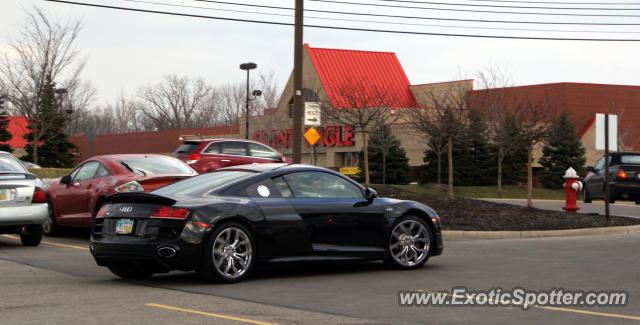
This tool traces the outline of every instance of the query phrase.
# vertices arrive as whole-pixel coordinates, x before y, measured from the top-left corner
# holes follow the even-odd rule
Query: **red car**
[[[182,145],[173,153],[173,156],[185,162],[200,174],[205,173],[211,170],[215,170],[220,168],[238,165],[260,163],[271,163],[292,162],[282,154],[270,147],[259,142],[249,140],[227,139],[204,139],[202,140],[192,140],[184,141]]]
[[[198,175],[195,171],[183,162],[172,157],[160,155],[132,154],[115,155],[95,156],[83,162],[70,173],[47,187],[49,210],[49,217],[43,225],[43,232],[48,235],[55,235],[61,226],[91,228],[96,214],[99,210],[105,197],[112,194],[127,192],[147,192],[178,180]]]

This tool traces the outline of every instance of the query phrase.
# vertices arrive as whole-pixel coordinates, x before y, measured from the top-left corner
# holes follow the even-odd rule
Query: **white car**
[[[18,159],[8,152],[0,151],[0,234],[5,233],[12,233],[19,234],[23,245],[28,246],[36,246],[40,243],[42,236],[42,224],[48,219],[48,207],[46,195],[41,180],[32,174],[28,172]]]

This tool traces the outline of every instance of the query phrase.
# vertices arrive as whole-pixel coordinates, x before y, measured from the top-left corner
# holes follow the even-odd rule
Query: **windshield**
[[[27,171],[21,163],[16,159],[6,154],[1,154],[0,157],[0,173],[27,173]]]
[[[189,167],[181,161],[167,157],[147,157],[143,158],[134,158],[119,160],[121,164],[132,172],[146,175],[151,174],[194,174],[195,172]]]
[[[208,173],[174,183],[168,185],[153,191],[150,193],[163,196],[169,196],[177,194],[191,196],[198,196],[224,185],[243,179],[257,174],[253,172],[239,171],[221,171]]]

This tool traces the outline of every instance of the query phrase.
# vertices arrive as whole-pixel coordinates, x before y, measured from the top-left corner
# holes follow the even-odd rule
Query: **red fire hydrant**
[[[582,191],[583,185],[578,179],[580,178],[572,167],[569,167],[566,171],[563,177],[565,180],[564,187],[566,191],[566,205],[562,208],[569,213],[575,213],[579,208],[576,203],[576,198],[578,191]]]

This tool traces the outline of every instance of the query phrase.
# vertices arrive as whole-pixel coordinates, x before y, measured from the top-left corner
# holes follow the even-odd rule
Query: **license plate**
[[[116,221],[116,225],[115,232],[118,234],[131,234],[133,229],[134,221],[135,220],[129,219],[120,219]]]
[[[0,189],[0,201],[4,201],[8,200],[9,189]]]

